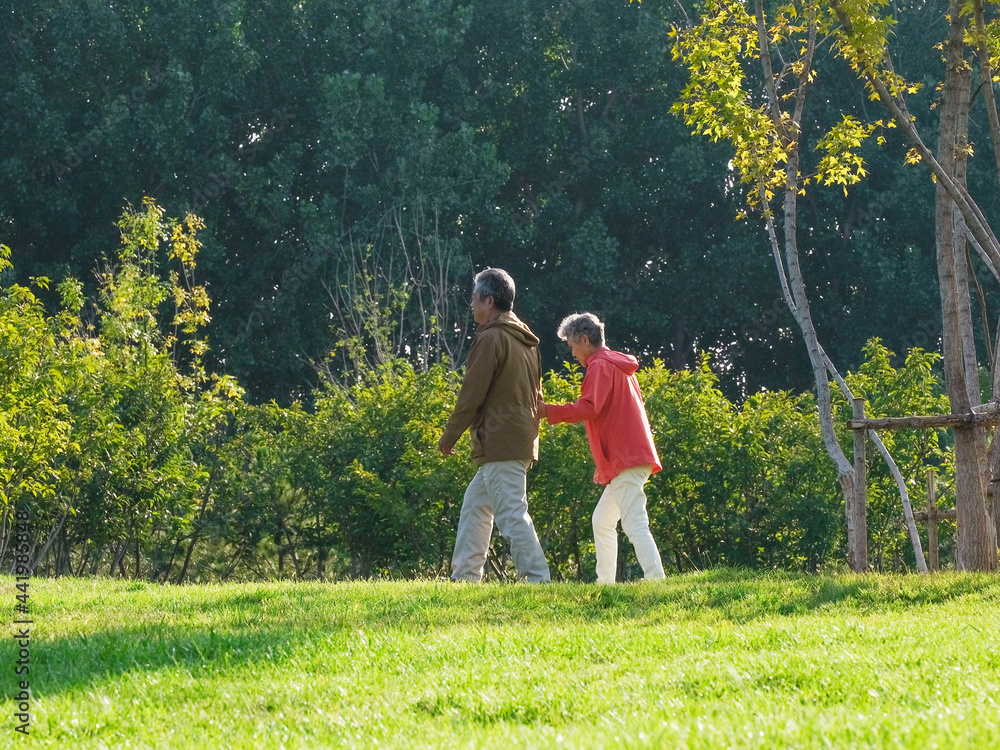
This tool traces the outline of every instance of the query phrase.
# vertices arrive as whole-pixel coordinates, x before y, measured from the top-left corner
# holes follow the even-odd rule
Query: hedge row
[[[460,375],[440,363],[419,369],[403,358],[324,382],[310,395],[309,406],[249,405],[236,382],[207,372],[200,330],[208,318],[208,296],[194,281],[198,220],[169,221],[149,202],[122,218],[123,245],[101,275],[93,300],[72,280],[59,284],[60,310],[50,315],[36,296],[48,283],[37,279],[35,289],[9,285],[0,292],[0,565],[12,570],[15,548],[30,559],[36,573],[54,575],[116,575],[170,582],[258,577],[328,578],[446,575],[463,491],[473,472],[465,436],[453,457],[442,457],[435,447],[460,385]],[[737,405],[724,398],[706,357],[696,370],[676,372],[655,361],[638,373],[664,469],[647,485],[651,526],[666,565],[679,571],[720,565],[814,570],[843,560],[843,507],[833,470],[824,452],[811,396],[762,392]],[[594,560],[590,515],[599,495],[582,425],[541,425],[541,459],[529,474],[529,506],[554,574],[561,579],[592,579]],[[890,354],[874,340],[851,386],[870,399],[870,414],[925,412],[944,408],[932,356],[915,349],[897,370]],[[870,542],[876,566],[902,568],[913,558],[901,526],[898,496],[886,470],[873,459],[870,472]],[[952,466],[940,433],[926,432],[885,436],[917,495],[927,466],[936,467],[947,486]],[[576,399],[583,372],[571,366],[545,376],[546,400],[559,403]],[[501,539],[495,539],[490,568],[494,576],[510,572]],[[630,548],[623,538],[622,577],[636,574]]]

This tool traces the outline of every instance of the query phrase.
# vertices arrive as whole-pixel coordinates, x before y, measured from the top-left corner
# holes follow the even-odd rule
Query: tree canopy
[[[731,169],[726,148],[693,137],[669,110],[686,83],[686,72],[670,58],[670,28],[696,17],[694,5],[645,0],[641,5],[597,0],[555,6],[538,0],[385,2],[252,3],[215,0],[195,3],[6,0],[0,4],[0,29],[10,54],[0,93],[6,116],[0,124],[0,238],[11,247],[19,281],[35,275],[82,278],[90,289],[121,205],[152,194],[172,216],[194,211],[206,221],[199,270],[215,301],[208,362],[240,379],[252,400],[289,402],[311,391],[319,365],[335,350],[334,369],[402,354],[421,367],[445,357],[460,365],[470,325],[465,304],[472,272],[490,264],[505,267],[519,283],[518,311],[542,336],[546,365],[554,368],[567,356],[553,333],[562,315],[588,308],[606,320],[612,344],[677,367],[695,367],[700,352],[711,352],[725,392],[741,398],[761,388],[807,387],[810,372],[782,302],[765,239],[756,226],[734,220],[747,196]],[[830,354],[848,366],[860,363],[862,343],[875,334],[899,352],[914,344],[935,347],[939,331],[931,235],[933,185],[902,161],[907,147],[892,134],[883,148],[863,147],[870,179],[847,195],[833,188],[802,200],[810,250],[804,259],[818,325]],[[826,130],[845,113],[869,107],[856,77],[835,66],[820,70],[804,126]],[[900,16],[899,32],[914,40],[902,62],[909,78],[931,77],[942,65],[931,40],[942,8],[923,6]],[[916,96],[929,106],[935,94],[926,88]]]

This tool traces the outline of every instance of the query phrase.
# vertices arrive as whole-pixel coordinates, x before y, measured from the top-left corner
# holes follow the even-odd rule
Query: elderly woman
[[[664,572],[658,550],[650,531],[643,487],[650,475],[661,469],[635,373],[638,368],[638,360],[630,355],[614,351],[605,346],[604,324],[592,313],[568,315],[560,324],[557,335],[571,346],[573,355],[586,369],[579,401],[564,405],[540,404],[538,413],[552,424],[584,422],[590,448],[596,467],[594,482],[606,486],[593,514],[597,578],[599,583],[615,583],[617,568],[617,524],[619,520],[633,547],[646,579],[663,578]]]

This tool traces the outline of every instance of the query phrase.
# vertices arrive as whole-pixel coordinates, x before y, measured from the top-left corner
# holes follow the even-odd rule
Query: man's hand
[[[438,447],[440,452],[445,455],[454,455],[455,451],[453,446],[447,445],[444,441],[443,437],[439,440]]]
[[[537,403],[536,412],[537,410],[537,417],[540,419],[547,419],[547,404],[539,396]]]

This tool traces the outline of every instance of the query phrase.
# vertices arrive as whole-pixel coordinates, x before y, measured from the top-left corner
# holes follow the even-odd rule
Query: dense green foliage
[[[8,54],[0,89],[0,132],[0,241],[12,248],[20,284],[33,275],[90,280],[122,203],[153,194],[172,216],[193,211],[207,220],[200,270],[217,304],[210,328],[213,364],[238,378],[253,403],[307,399],[317,379],[314,367],[336,348],[340,367],[362,353],[371,365],[404,355],[419,367],[445,357],[459,364],[469,328],[462,304],[471,271],[490,264],[508,268],[520,283],[519,311],[542,335],[546,367],[559,367],[564,354],[552,331],[563,314],[590,308],[607,321],[618,345],[679,367],[697,367],[699,352],[711,351],[724,393],[740,399],[761,389],[808,388],[810,377],[802,347],[792,335],[765,239],[757,226],[733,221],[744,200],[723,147],[694,138],[671,111],[687,75],[670,57],[669,27],[691,25],[699,6],[691,2],[596,0],[555,5],[541,0],[248,2],[244,0],[157,1],[0,0],[0,38]],[[811,249],[804,261],[822,341],[842,370],[860,365],[863,342],[877,335],[893,350],[935,349],[940,328],[932,247],[933,185],[919,168],[903,166],[906,145],[891,131],[885,146],[862,149],[870,178],[845,196],[837,186],[809,191],[800,217]],[[940,3],[898,6],[899,71],[912,80],[937,79]],[[804,127],[815,133],[872,106],[847,66],[829,62],[819,68]],[[933,85],[910,100],[911,110],[932,124]],[[980,160],[972,160],[970,181],[984,182]],[[973,117],[971,141],[986,142],[977,130],[984,118]]]
[[[207,375],[201,362],[206,347],[197,330],[208,319],[208,298],[203,287],[193,282],[199,220],[190,216],[185,223],[163,221],[162,209],[147,201],[140,210],[127,210],[120,223],[123,243],[101,274],[98,298],[85,302],[80,285],[68,279],[59,286],[64,305],[58,315],[47,317],[32,290],[15,285],[3,290],[0,314],[8,348],[3,359],[8,379],[0,433],[0,453],[5,468],[3,492],[5,546],[9,541],[9,517],[14,508],[30,508],[33,518],[32,560],[44,559],[51,572],[79,574],[101,570],[140,576],[140,560],[156,560],[185,533],[194,509],[208,501],[210,455],[241,392],[231,379]],[[161,255],[168,255],[178,270],[160,275]],[[127,572],[123,563],[129,553],[136,566]]]
[[[201,331],[209,319],[209,295],[196,280],[200,219],[168,220],[151,200],[121,218],[122,243],[101,274],[96,298],[88,299],[71,279],[61,284],[62,308],[50,317],[30,289],[12,284],[0,294],[0,327],[5,362],[0,432],[2,536],[0,550],[9,561],[13,512],[28,511],[31,519],[30,557],[37,571],[53,575],[105,573],[155,581],[288,577],[300,578],[407,577],[447,574],[462,493],[473,472],[465,437],[455,457],[442,457],[435,445],[455,400],[461,377],[441,364],[420,370],[401,357],[334,377],[335,353],[308,405],[249,404],[233,380],[211,375],[203,362],[209,349]],[[656,359],[638,374],[664,468],[648,485],[651,526],[665,561],[679,571],[723,565],[815,571],[842,559],[842,505],[832,470],[823,456],[813,399],[784,392],[760,392],[737,405],[726,398],[705,357],[697,369],[674,371]],[[529,475],[529,504],[550,564],[560,580],[590,580],[595,566],[589,517],[599,495],[582,426],[541,424],[541,459]],[[899,370],[890,365],[891,353],[873,340],[866,363],[850,381],[870,401],[872,414],[942,409],[932,356],[915,349]],[[871,527],[879,568],[897,569],[913,564],[899,520],[898,497],[872,454]],[[951,470],[936,433],[926,432],[888,440],[916,495],[927,467],[935,467],[946,484]],[[549,402],[575,401],[583,371],[571,367],[547,375],[543,385]],[[501,538],[491,554],[491,574],[505,576],[509,569]],[[624,536],[621,577],[636,575]]]
[[[32,508],[32,558],[49,574],[103,572],[165,581],[227,577],[418,575],[444,571],[469,462],[439,457],[433,446],[453,399],[471,324],[463,303],[473,269],[504,265],[519,282],[517,310],[542,336],[550,399],[573,400],[581,373],[564,369],[554,323],[568,312],[590,308],[608,322],[611,345],[637,353],[665,470],[649,484],[651,519],[665,559],[678,570],[722,564],[814,570],[841,558],[842,508],[820,450],[810,397],[794,395],[810,382],[804,354],[791,329],[764,239],[755,226],[732,221],[746,200],[723,148],[694,139],[669,111],[687,77],[670,59],[670,25],[691,26],[695,5],[662,1],[589,0],[555,6],[542,0],[249,2],[212,0],[197,3],[0,0],[0,36],[10,53],[0,81],[0,135],[0,235],[16,264],[2,260],[0,433],[1,553],[8,554],[11,509]],[[803,265],[822,342],[879,415],[942,409],[931,361],[939,338],[931,226],[933,185],[902,161],[906,146],[890,131],[884,144],[861,147],[869,178],[851,191],[812,189],[802,202]],[[543,459],[529,477],[533,513],[554,570],[564,579],[588,578],[592,568],[589,515],[597,496],[581,427],[543,427]],[[870,105],[854,76],[831,60],[818,67],[804,126],[811,137]],[[896,492],[872,454],[871,539],[879,568],[898,569],[911,563]],[[941,65],[935,26],[943,5],[900,5],[898,35],[912,41],[898,61],[906,78],[936,80]],[[917,498],[926,467],[936,467],[946,488],[952,472],[937,433],[888,437]],[[107,255],[107,233],[125,201],[137,205],[148,194],[163,202],[125,214],[121,251]],[[933,124],[933,86],[911,96],[911,110]],[[982,321],[995,301],[989,288],[975,298]],[[973,159],[969,183],[985,182]],[[500,543],[491,562],[504,571]]]
[[[32,582],[31,725],[17,747],[450,748],[829,748],[988,748],[1000,745],[996,706],[1000,585],[995,576],[946,574],[935,577],[766,575],[721,570],[626,586],[464,586],[437,582],[267,583],[164,587],[122,581],[38,580]],[[13,665],[17,652],[16,638],[0,640],[0,662]],[[16,705],[9,689],[0,700],[9,733]],[[13,592],[13,578],[0,576],[0,591]]]
[[[878,340],[871,340],[865,348],[866,359],[857,372],[847,376],[853,394],[866,398],[866,415],[873,417],[893,416],[903,414],[936,414],[949,412],[947,398],[941,391],[933,368],[939,356],[916,349],[912,350],[900,368],[891,365],[892,355]],[[880,432],[880,437],[897,462],[906,481],[911,502],[915,510],[925,508],[927,495],[926,470],[933,470],[947,491],[953,492],[954,454],[949,448],[950,436],[943,430],[888,430]],[[900,560],[913,560],[912,548],[899,532],[900,493],[885,462],[872,455],[875,451],[868,447],[867,492],[869,508],[868,528],[873,566],[879,569],[897,567]],[[842,399],[837,416],[838,424],[845,425],[851,414],[851,407]],[[945,545],[953,546],[954,526],[949,524],[940,530]],[[846,450],[852,439],[844,430],[843,442]]]

